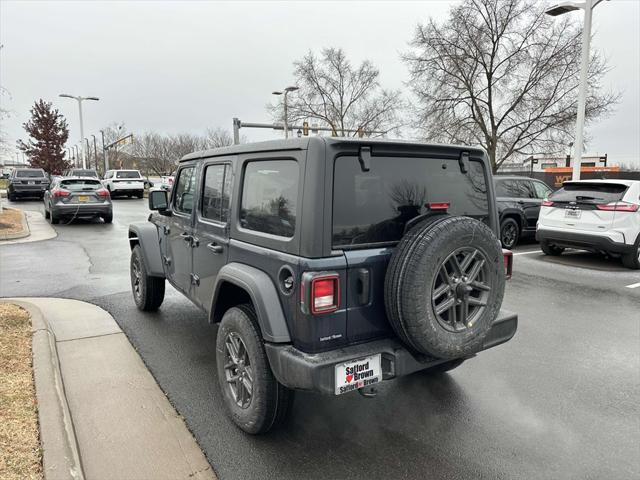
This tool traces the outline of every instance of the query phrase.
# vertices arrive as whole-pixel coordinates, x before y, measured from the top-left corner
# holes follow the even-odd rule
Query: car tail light
[[[105,188],[101,188],[96,191],[96,194],[101,197],[105,197],[105,198],[110,196],[109,191]]]
[[[337,310],[339,306],[339,275],[331,275],[329,276],[323,276],[314,278],[311,283],[311,314],[329,313]]]
[[[550,207],[554,205],[554,202],[547,199],[544,199],[541,205],[543,206]]]
[[[54,197],[66,197],[70,196],[71,192],[66,190],[57,188],[52,191],[53,198]]]
[[[598,210],[608,211],[625,212],[637,212],[639,209],[639,205],[631,203],[623,202],[613,202],[606,204],[600,204],[596,205]]]
[[[512,251],[504,249],[502,250],[503,254],[505,273],[506,279],[508,280],[512,278],[513,264],[513,255]]]
[[[437,210],[445,211],[449,209],[451,203],[447,202],[433,202],[427,204],[428,209],[432,211]]]

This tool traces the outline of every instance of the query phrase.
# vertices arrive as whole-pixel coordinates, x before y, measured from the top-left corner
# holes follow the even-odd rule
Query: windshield
[[[97,178],[98,177],[97,173],[93,170],[73,170],[71,173],[73,176]]]
[[[98,189],[102,186],[101,182],[97,180],[85,179],[73,179],[71,180],[64,180],[60,182],[60,187],[67,190],[72,191],[79,191],[94,190]]]
[[[16,175],[17,177],[26,178],[40,178],[45,177],[44,171],[42,170],[28,170],[24,169],[26,170],[17,170]]]
[[[369,172],[363,172],[357,157],[345,156],[336,158],[334,170],[333,229],[333,245],[340,246],[398,241],[404,233],[406,223],[417,216],[429,213],[429,203],[449,203],[448,213],[455,215],[464,215],[479,219],[488,223],[489,213],[485,173],[481,162],[470,160],[468,174],[461,173],[458,161],[420,158],[371,157]]]
[[[558,190],[549,196],[549,200],[556,202],[589,202],[606,203],[615,202],[621,200],[625,193],[628,187],[623,184],[601,183],[588,183],[566,183]]]
[[[140,173],[137,171],[117,171],[116,174],[116,178],[140,179]]]

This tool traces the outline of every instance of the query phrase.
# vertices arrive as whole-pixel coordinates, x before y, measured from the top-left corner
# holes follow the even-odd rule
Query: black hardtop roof
[[[308,137],[284,139],[250,143],[217,148],[194,152],[186,155],[179,160],[181,162],[218,156],[287,150],[307,150],[310,143],[318,142],[327,145],[339,145],[343,144],[358,145],[383,145],[391,147],[396,146],[402,146],[452,148],[456,148],[462,150],[472,151],[477,154],[485,154],[484,150],[480,147],[476,146],[452,145],[419,142],[400,139],[393,139],[338,137],[317,137]]]

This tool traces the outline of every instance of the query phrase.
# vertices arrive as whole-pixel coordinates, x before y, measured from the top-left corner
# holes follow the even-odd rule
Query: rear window
[[[89,177],[97,178],[97,173],[93,170],[73,170],[71,173],[72,176]]]
[[[42,170],[29,170],[23,169],[25,170],[18,170],[16,171],[16,175],[17,177],[26,178],[41,178],[45,176],[44,171]]]
[[[137,171],[117,171],[116,174],[116,178],[119,178],[136,179],[140,178],[140,173]]]
[[[333,246],[344,246],[391,242],[398,241],[403,235],[406,223],[417,216],[428,213],[427,204],[445,202],[450,204],[448,213],[472,217],[488,223],[489,213],[486,177],[482,163],[478,161],[469,161],[469,173],[462,174],[457,160],[390,157],[371,157],[369,172],[362,172],[358,157],[344,156],[336,158],[334,170],[333,219]]]
[[[75,179],[71,180],[64,180],[60,182],[60,187],[67,190],[73,191],[94,190],[99,188],[102,186],[101,182],[97,180],[85,179]]]
[[[622,199],[628,187],[622,184],[600,183],[565,183],[561,188],[549,196],[549,200],[556,202],[587,202],[608,203],[618,201]]]

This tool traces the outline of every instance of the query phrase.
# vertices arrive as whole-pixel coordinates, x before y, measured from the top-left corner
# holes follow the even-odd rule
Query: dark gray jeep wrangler
[[[170,198],[163,190],[151,191],[149,222],[130,225],[131,281],[136,306],[145,311],[157,310],[163,301],[166,279],[206,313],[211,323],[219,323],[216,348],[218,378],[231,419],[248,433],[266,432],[286,416],[295,388],[337,395],[357,390],[367,396],[373,396],[375,383],[422,370],[440,373],[456,367],[479,352],[510,340],[517,328],[517,316],[500,310],[506,279],[510,274],[511,256],[503,252],[497,237],[498,221],[491,171],[485,152],[476,148],[399,142],[314,137],[243,145],[193,153],[181,159]]]

